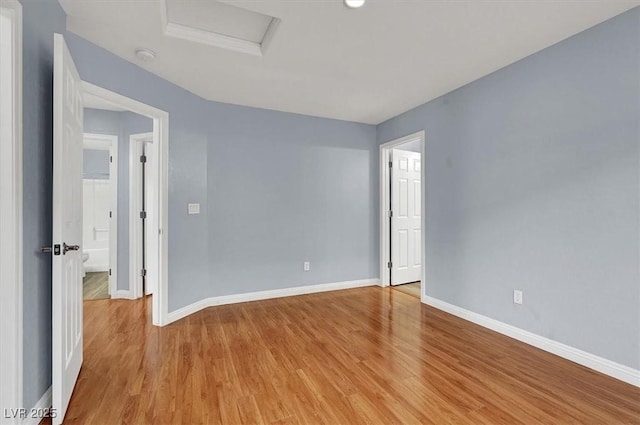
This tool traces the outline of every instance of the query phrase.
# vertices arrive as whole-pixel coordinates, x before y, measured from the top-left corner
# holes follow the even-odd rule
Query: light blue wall
[[[633,367],[639,367],[638,210],[638,73],[638,14],[635,10],[377,127],[372,126],[208,102],[74,35],[64,34],[83,79],[169,112],[169,311],[207,297],[317,283],[378,277],[378,143],[424,129],[427,133],[427,217],[428,294]],[[52,55],[54,31],[65,33],[65,15],[55,0],[22,0],[24,15],[24,403],[32,407],[51,384],[51,258],[35,253],[40,246],[51,244],[52,106]],[[525,304],[518,308],[511,304],[511,291],[515,286],[525,290]],[[186,215],[188,202],[200,202],[201,215]],[[312,261],[312,272],[301,272],[303,260]]]
[[[203,261],[209,264],[210,281],[208,295],[214,296],[314,284],[378,277],[378,182],[377,165],[378,149],[375,143],[375,127],[371,126],[212,103],[207,165],[208,201],[207,216],[199,218],[209,221],[208,256]],[[304,272],[302,265],[305,260],[311,261],[311,272]],[[179,204],[185,204],[191,198],[185,193]],[[186,214],[186,206],[180,205],[178,214]],[[182,295],[178,305],[188,302]]]
[[[421,141],[417,140],[418,141],[415,141],[404,143],[395,147],[397,149],[420,153],[422,148],[422,144]]]
[[[52,47],[54,31],[64,33],[80,75],[85,80],[164,110],[170,113],[169,173],[169,311],[211,296],[310,284],[377,277],[377,183],[375,126],[235,106],[206,101],[64,30],[65,15],[55,0],[25,0],[25,356],[25,406],[33,406],[51,383],[51,258],[34,254],[36,249],[51,242],[52,105]],[[188,202],[200,202],[201,215],[187,215]],[[312,261],[312,271],[302,274],[302,260]],[[127,149],[119,149],[120,159],[126,159]],[[137,127],[134,132],[147,131]]]
[[[52,228],[52,181],[53,93],[53,31],[63,32],[65,28],[65,15],[56,1],[21,0],[23,11],[23,151],[24,162],[23,187],[24,192],[23,205],[23,288],[24,310],[23,327],[24,407],[29,408],[35,404],[51,384],[51,256],[37,253],[41,246],[51,246]]]
[[[382,143],[421,130],[426,130],[426,289],[430,296],[634,368],[640,368],[640,315],[639,236],[640,52],[640,8],[617,17],[444,96],[405,113],[378,126],[378,142]],[[524,290],[524,305],[512,304],[513,288]]]
[[[151,132],[153,128],[152,119],[130,112],[120,112],[86,108],[84,115],[84,132],[91,133],[114,135],[118,137],[118,209],[117,213],[118,221],[118,247],[117,290],[129,290],[129,272],[130,268],[129,243],[129,137],[133,134]]]
[[[169,172],[169,311],[174,310],[207,297],[288,287],[377,277],[377,148],[374,126],[236,106],[206,101],[72,34],[67,34],[67,41],[81,76],[85,80],[164,110],[170,113]],[[187,215],[187,205],[191,202],[201,203],[201,215]],[[302,273],[302,263],[305,259],[313,263],[311,272]]]
[[[96,149],[83,149],[83,179],[100,179],[109,180],[109,158],[110,156],[109,151]]]

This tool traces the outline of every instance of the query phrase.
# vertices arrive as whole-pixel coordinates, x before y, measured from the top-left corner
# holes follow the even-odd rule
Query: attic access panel
[[[194,42],[259,56],[264,55],[265,51],[275,32],[280,20],[274,17],[213,0],[161,0],[163,23],[163,31],[166,36],[178,38]]]

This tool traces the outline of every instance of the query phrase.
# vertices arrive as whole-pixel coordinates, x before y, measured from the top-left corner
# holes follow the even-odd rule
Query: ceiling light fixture
[[[366,0],[344,0],[345,5],[349,8],[356,9],[354,8],[359,8],[364,5],[365,1]]]
[[[135,52],[136,57],[140,60],[144,62],[149,62],[153,61],[156,57],[156,53],[148,49],[137,49]]]

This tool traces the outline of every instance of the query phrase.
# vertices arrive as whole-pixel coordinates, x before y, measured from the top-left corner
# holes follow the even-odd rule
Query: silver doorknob
[[[69,251],[77,251],[81,248],[80,247],[79,245],[68,245],[65,243],[63,243],[63,255],[64,255]]]

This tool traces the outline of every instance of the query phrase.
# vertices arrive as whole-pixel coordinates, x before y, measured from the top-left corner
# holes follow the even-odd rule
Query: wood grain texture
[[[421,282],[413,282],[411,283],[403,284],[390,287],[393,289],[413,296],[417,298],[421,298]]]
[[[85,361],[64,424],[476,424],[640,424],[640,389],[634,387],[427,306],[414,297],[388,288],[368,287],[209,308],[163,328],[152,327],[150,296],[145,300],[106,300],[85,302]]]
[[[83,299],[87,300],[104,299],[109,298],[108,287],[108,281],[109,279],[108,272],[87,272],[83,279]]]

